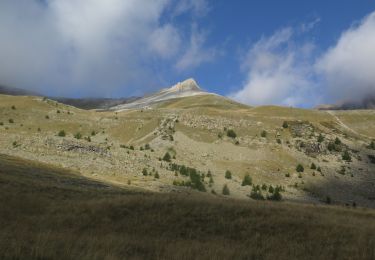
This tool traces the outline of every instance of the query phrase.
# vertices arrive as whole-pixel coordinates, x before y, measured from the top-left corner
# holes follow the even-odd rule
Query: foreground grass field
[[[375,212],[368,209],[352,209],[296,204],[242,201],[205,197],[181,197],[175,194],[164,195],[126,190],[82,178],[70,172],[7,156],[0,156],[0,259],[375,259]]]

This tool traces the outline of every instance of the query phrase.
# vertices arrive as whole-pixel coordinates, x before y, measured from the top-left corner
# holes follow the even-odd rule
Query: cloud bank
[[[195,68],[209,59],[203,59],[193,64],[186,62],[186,50],[194,50],[198,56],[200,51],[205,51],[205,40],[194,32],[185,32],[174,22],[173,17],[184,14],[194,17],[205,14],[208,8],[204,0],[185,0],[176,3],[170,0],[105,0],[5,0],[0,2],[0,84],[31,89],[54,95],[108,95],[121,89],[123,94],[130,94],[144,90],[151,85],[160,84],[154,76],[158,71],[159,64],[173,68],[175,64],[180,63],[179,70],[187,70]],[[172,13],[169,20],[167,16]]]
[[[277,32],[269,38],[263,38],[254,44],[248,52],[242,65],[242,69],[247,72],[247,78],[242,89],[237,92],[232,94],[231,97],[241,102],[254,105],[277,104],[291,106],[296,106],[308,102],[307,95],[312,88],[310,79],[311,67],[310,61],[312,52],[314,49],[314,45],[308,43],[298,47],[292,40],[294,32],[292,28],[286,28]]]
[[[321,19],[317,19],[307,25],[301,26],[299,31],[293,28],[285,28],[268,37],[264,37],[251,46],[242,64],[243,69],[246,75],[246,79],[240,90],[229,95],[231,97],[241,102],[253,105],[262,105],[273,104],[304,107],[310,107],[323,102],[328,103],[340,102],[346,100],[357,101],[375,93],[375,74],[372,70],[375,66],[375,12],[364,18],[361,22],[342,33],[336,44],[318,56],[314,51],[315,47],[314,42],[308,41],[301,44],[296,41],[296,33],[308,33]]]
[[[316,67],[317,71],[323,76],[326,82],[328,94],[330,98],[336,101],[343,101],[348,100],[357,101],[362,99],[369,95],[375,95],[375,75],[374,71],[375,65],[375,12],[366,17],[359,25],[350,28],[342,34],[336,45],[328,50],[317,62]]]

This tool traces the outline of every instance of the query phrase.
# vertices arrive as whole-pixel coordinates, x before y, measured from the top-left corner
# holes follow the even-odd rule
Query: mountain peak
[[[180,82],[170,88],[171,91],[201,91],[201,89],[193,78],[189,78],[182,82]]]

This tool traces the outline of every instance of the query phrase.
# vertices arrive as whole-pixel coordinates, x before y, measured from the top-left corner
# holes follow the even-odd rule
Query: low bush
[[[267,133],[264,129],[261,133],[261,137],[265,138],[267,135]]]
[[[282,196],[280,190],[276,188],[271,195],[267,196],[268,201],[269,200],[276,201],[280,201],[282,200]]]
[[[82,134],[79,132],[77,132],[74,136],[74,138],[79,139],[83,138],[82,137]]]
[[[313,163],[312,162],[310,169],[316,170],[315,169],[317,168],[315,164]]]
[[[346,150],[342,155],[342,159],[345,161],[350,162],[351,161],[351,157],[348,151]]]
[[[284,120],[282,127],[284,128],[288,128],[288,123],[285,121]]]
[[[61,137],[65,137],[66,136],[66,132],[64,130],[60,130],[58,133],[58,136]]]
[[[232,178],[232,174],[231,171],[227,170],[226,170],[225,174],[225,178],[227,179],[231,179]]]
[[[250,176],[249,175],[248,173],[247,175],[245,175],[243,180],[242,182],[242,186],[251,186],[252,184],[252,180]]]
[[[303,168],[302,164],[298,164],[296,168],[296,171],[299,172],[304,172],[304,166]]]
[[[235,137],[236,139],[237,135],[233,129],[229,129],[227,132],[227,136],[234,139]]]
[[[170,162],[171,161],[171,157],[169,153],[170,152],[166,152],[162,159],[163,161]]]
[[[230,192],[228,187],[226,183],[223,187],[222,192],[222,194],[227,196],[230,195]]]
[[[255,200],[264,200],[264,196],[262,194],[260,190],[256,190],[254,188],[250,194],[250,198],[254,199]]]

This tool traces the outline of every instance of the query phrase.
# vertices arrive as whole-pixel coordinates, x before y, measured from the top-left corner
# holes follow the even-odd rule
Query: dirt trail
[[[353,129],[351,128],[343,122],[342,122],[340,118],[338,117],[337,116],[334,111],[327,111],[331,116],[335,118],[335,119],[339,124],[341,126],[350,132],[354,133],[356,135],[366,138],[370,138],[369,136],[359,133]]]

